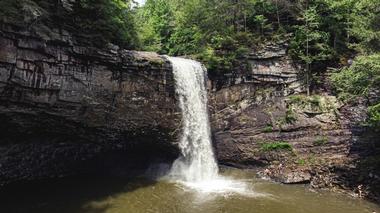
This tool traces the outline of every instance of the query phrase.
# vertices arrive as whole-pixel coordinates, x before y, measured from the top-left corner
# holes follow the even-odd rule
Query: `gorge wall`
[[[68,33],[56,30],[43,31],[39,29],[25,30],[7,25],[0,30],[0,183],[4,184],[10,181],[63,176],[72,174],[92,172],[108,169],[114,163],[133,168],[143,167],[155,159],[171,160],[177,156],[177,149],[174,143],[180,126],[180,113],[176,103],[171,64],[164,58],[154,53],[138,52],[122,50],[115,46],[103,49],[78,46]]]
[[[113,168],[128,173],[140,168],[145,168],[152,162],[171,162],[178,154],[176,143],[181,125],[180,111],[177,105],[171,65],[165,58],[154,53],[127,51],[111,45],[103,49],[80,46],[70,34],[63,31],[41,28],[27,30],[4,24],[0,32],[0,185],[14,181],[63,176],[86,173],[113,172]],[[300,81],[301,68],[287,56],[287,43],[265,44],[262,49],[252,51],[241,64],[231,71],[211,78],[209,82],[209,101],[214,145],[219,163],[242,168],[259,168],[261,175],[284,183],[308,183],[317,188],[335,187],[357,191],[359,186],[365,195],[379,198],[380,174],[380,163],[376,160],[379,152],[379,138],[357,125],[366,118],[366,107],[360,104],[355,106],[344,105],[328,92],[307,97],[299,94],[304,90]]]
[[[256,50],[247,56],[244,63],[248,64],[248,70],[243,66],[238,66],[235,70],[217,78],[211,79],[210,105],[212,113],[211,119],[215,146],[219,162],[226,165],[244,168],[260,168],[259,175],[284,183],[310,183],[312,187],[342,189],[359,192],[372,198],[379,197],[380,176],[379,172],[380,164],[377,159],[379,154],[379,139],[377,133],[371,133],[359,125],[366,119],[366,107],[364,102],[357,105],[345,105],[329,92],[319,93],[309,97],[302,94],[301,67],[294,64],[287,54],[287,47],[286,43],[269,44],[260,50]]]

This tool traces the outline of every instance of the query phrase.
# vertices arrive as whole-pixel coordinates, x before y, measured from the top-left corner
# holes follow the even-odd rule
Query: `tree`
[[[374,53],[380,51],[380,1],[376,0],[364,0],[362,1],[356,1],[354,7],[354,11],[351,15],[352,27],[350,30],[350,33],[357,38],[359,42],[353,45],[357,50],[363,53]]]
[[[306,84],[307,94],[310,95],[310,89],[312,81],[312,65],[317,62],[325,61],[331,58],[333,53],[332,49],[329,45],[329,40],[330,34],[324,31],[320,30],[321,23],[321,19],[316,6],[310,5],[308,0],[304,2],[300,1],[299,7],[300,11],[300,15],[298,18],[301,24],[296,26],[295,27],[295,36],[291,42],[291,46],[290,53],[293,57],[305,64],[305,80]]]
[[[133,49],[138,47],[137,35],[134,18],[134,13],[131,6],[133,0],[80,0],[70,1],[73,7],[67,7],[62,0],[0,0],[0,22],[11,24],[26,28],[30,30],[43,25],[47,29],[56,29],[68,31],[76,37],[76,40],[83,44],[88,45],[103,46],[108,43],[114,43],[125,48]]]
[[[379,94],[380,88],[380,54],[374,54],[367,56],[360,56],[356,58],[352,66],[343,68],[340,72],[336,73],[331,76],[332,81],[336,91],[341,99],[345,101],[355,101],[356,98],[364,98],[372,101],[368,101],[369,106],[368,110],[369,120],[369,124],[374,127],[380,131],[380,98]]]
[[[110,42],[117,44],[125,48],[134,48],[138,45],[136,29],[134,23],[134,15],[131,8],[132,0],[77,0],[74,4],[72,13],[70,17],[63,17],[68,22],[67,27],[71,28],[70,30],[81,36],[88,35],[88,39],[99,44]]]
[[[324,14],[321,16],[322,22],[321,29],[323,29],[330,34],[330,45],[333,49],[336,57],[349,53],[350,51],[348,46],[349,40],[350,16],[352,12],[354,0],[342,0],[338,1],[334,0],[323,0],[318,8],[320,14]]]
[[[174,20],[173,10],[170,1],[162,0],[148,0],[143,7],[138,9],[138,20],[140,39],[144,50],[155,51],[160,53],[165,54],[169,53],[168,43],[170,39],[174,27],[172,23]]]

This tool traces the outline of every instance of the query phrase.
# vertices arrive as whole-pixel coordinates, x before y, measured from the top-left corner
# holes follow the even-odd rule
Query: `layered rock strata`
[[[46,177],[63,176],[74,171],[86,170],[91,163],[81,168],[75,168],[81,163],[111,152],[128,152],[134,158],[138,152],[142,161],[156,155],[165,158],[173,158],[177,152],[175,143],[180,125],[180,114],[176,102],[171,64],[164,58],[154,53],[140,52],[122,50],[115,46],[102,49],[78,46],[68,33],[51,30],[48,34],[42,31],[23,30],[10,26],[4,26],[0,33],[0,184],[10,181]]]

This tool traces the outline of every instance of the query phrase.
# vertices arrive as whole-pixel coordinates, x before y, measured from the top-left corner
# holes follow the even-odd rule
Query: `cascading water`
[[[179,145],[182,153],[182,156],[175,161],[172,167],[171,174],[186,182],[196,182],[213,180],[217,178],[218,174],[218,167],[214,155],[211,142],[207,102],[206,78],[207,74],[206,71],[199,62],[181,58],[168,57],[173,65],[173,69],[176,86],[176,91],[179,98],[179,104],[182,111],[183,127],[182,137]]]
[[[218,168],[213,151],[211,140],[210,128],[207,104],[207,97],[206,82],[207,72],[199,62],[182,58],[168,57],[172,64],[176,86],[176,91],[179,98],[179,103],[182,113],[182,122],[183,130],[181,140],[179,144],[182,156],[174,162],[169,176],[173,179],[182,183],[187,186],[202,192],[231,193],[251,194],[247,192],[245,183],[224,178],[218,175]]]

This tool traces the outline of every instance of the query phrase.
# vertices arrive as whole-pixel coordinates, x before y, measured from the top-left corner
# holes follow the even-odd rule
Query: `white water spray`
[[[181,58],[168,57],[172,64],[176,86],[176,91],[179,98],[179,103],[182,113],[182,137],[179,145],[181,150],[181,157],[174,162],[169,176],[182,183],[187,186],[202,192],[251,194],[246,189],[245,183],[224,178],[218,175],[218,166],[214,154],[211,141],[209,118],[207,106],[207,93],[206,84],[207,72],[200,63],[195,61]]]
[[[209,120],[207,105],[207,100],[206,79],[207,73],[200,63],[195,61],[186,59],[169,57],[169,59],[173,65],[173,69],[176,86],[176,91],[179,98],[179,103],[182,113],[182,122],[183,128],[182,137],[179,145],[180,147],[182,156],[174,162],[171,172],[171,175],[177,177],[183,181],[190,182],[198,182],[216,179],[218,175],[218,167],[214,155],[211,142]]]

